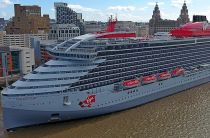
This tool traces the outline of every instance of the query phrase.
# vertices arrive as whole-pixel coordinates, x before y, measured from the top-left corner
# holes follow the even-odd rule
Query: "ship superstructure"
[[[210,37],[202,37],[178,38],[163,40],[145,40],[134,38],[135,33],[127,32],[107,32],[105,33],[88,34],[74,38],[68,41],[63,42],[52,49],[48,49],[49,53],[53,59],[39,67],[32,72],[2,91],[2,104],[4,116],[3,120],[6,129],[50,122],[75,119],[99,115],[129,108],[170,95],[175,93],[210,81]]]

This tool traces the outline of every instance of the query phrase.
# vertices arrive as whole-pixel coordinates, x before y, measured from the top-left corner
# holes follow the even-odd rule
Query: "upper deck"
[[[201,37],[179,38],[172,38],[172,37],[165,39],[161,39],[160,37],[156,38],[145,39],[131,36],[132,33],[126,32],[110,32],[112,33],[92,34],[88,34],[80,36],[74,38],[57,45],[57,46],[52,49],[48,49],[50,55],[56,58],[68,59],[75,60],[92,61],[97,59],[97,54],[99,51],[114,50],[118,50],[122,48],[119,48],[124,46],[130,48],[135,48],[131,46],[134,45],[140,47],[154,47],[177,46],[181,45],[180,46],[192,44],[203,43],[210,42],[210,37]],[[123,33],[124,35],[125,36],[119,38]],[[127,46],[130,45],[131,47]]]

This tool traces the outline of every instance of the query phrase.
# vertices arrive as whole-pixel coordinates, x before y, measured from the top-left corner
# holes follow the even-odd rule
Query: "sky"
[[[54,2],[64,2],[69,4],[67,5],[77,12],[82,13],[84,21],[107,21],[110,15],[117,15],[118,20],[123,21],[147,22],[151,19],[154,8],[156,2],[158,2],[161,13],[161,17],[164,19],[177,19],[180,14],[180,11],[185,0],[56,0],[58,1],[50,0],[0,0],[0,18],[2,17],[8,19],[14,16],[14,4],[29,5],[39,5],[41,8],[43,14],[49,14],[51,19],[55,18]],[[186,0],[191,20],[193,15],[206,15],[210,21],[210,0]]]

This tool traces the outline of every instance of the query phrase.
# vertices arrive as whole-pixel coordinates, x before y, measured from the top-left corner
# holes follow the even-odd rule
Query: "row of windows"
[[[140,55],[142,56],[155,54],[166,53],[179,51],[182,52],[186,51],[188,54],[189,50],[195,49],[193,50],[196,50],[201,49],[199,48],[206,50],[204,49],[209,48],[209,45],[202,45],[202,47],[195,45],[189,45],[191,46],[177,47],[172,47],[162,48],[154,49],[156,48],[135,49],[126,50],[118,51],[110,51],[104,52],[97,54],[100,56],[106,56],[103,58],[109,59],[107,60],[111,60],[117,58],[121,58],[125,56],[128,57],[134,57]],[[109,55],[111,56],[108,56]]]
[[[176,55],[172,57],[170,56],[162,56],[158,58],[150,57],[152,59],[143,59],[136,57],[138,58],[132,58],[124,60],[119,60],[111,61],[107,64],[115,63],[114,65],[102,66],[99,68],[94,69],[92,72],[94,73],[102,71],[107,71],[113,69],[119,68],[128,67],[134,66],[137,69],[141,67],[142,68],[153,66],[162,65],[160,64],[165,64],[169,63],[174,62],[184,61],[184,59],[196,59],[202,57],[206,57],[206,56],[210,50],[206,50],[199,53],[197,52],[191,53],[191,52],[187,54],[179,54],[181,55],[176,54]]]
[[[58,34],[63,33],[71,33],[69,34],[74,33],[79,33],[79,29],[74,29],[70,30],[68,27],[67,30],[59,30],[58,32],[60,33]],[[54,32],[56,35],[57,31],[57,30],[51,30],[52,35]]]
[[[195,41],[200,42],[210,41],[210,39],[208,38],[201,38],[203,39],[198,39]]]
[[[87,59],[97,57],[95,55],[83,54],[75,54],[61,53],[57,53],[49,51],[50,54],[55,56],[68,57],[80,58],[84,58]]]
[[[183,41],[184,40],[179,41],[181,40],[175,41],[170,41],[172,42],[167,41],[151,42],[153,41],[146,43],[130,44],[131,43],[123,45],[108,46],[106,50],[117,50],[122,49],[120,50],[125,49],[129,49],[142,47],[155,46],[167,46],[169,47],[171,45],[175,45],[192,44],[196,42],[194,38],[193,40],[189,40]]]
[[[192,51],[190,50],[202,51],[202,50],[204,51],[210,48],[209,47],[208,45],[206,46],[201,47],[201,48],[196,46],[195,48],[195,46],[186,48],[187,49],[182,48],[184,49],[175,49],[171,50],[173,49],[167,51],[163,49],[162,51],[158,50],[153,50],[147,51],[141,52],[143,53],[135,52],[130,54],[126,53],[127,58],[128,57],[132,56],[130,57],[134,57],[139,55],[143,56],[146,55],[150,55],[157,54],[159,56],[160,54],[164,54],[177,52],[184,53],[189,53]],[[121,55],[116,55],[120,57],[118,58],[122,58],[122,56],[126,54],[119,54]]]
[[[179,66],[179,62],[175,60],[173,61],[175,62],[168,60],[168,62],[164,62],[160,63],[162,62],[151,63],[151,65],[148,64],[144,66],[140,65],[140,64],[135,66],[134,64],[134,66],[126,67],[122,68],[122,67],[116,69],[105,71],[100,72],[96,73],[93,73],[89,74],[85,77],[80,77],[83,79],[96,77],[108,75],[121,73],[124,72],[128,72],[132,71],[133,72],[137,72],[142,71],[140,72],[147,71],[151,68],[160,68],[165,67],[166,69],[166,70],[173,67],[174,66]],[[182,59],[182,62],[190,62],[190,60],[186,59]],[[169,66],[166,66],[167,65]],[[166,68],[167,67],[169,68]]]
[[[86,78],[92,78],[90,79],[89,79],[76,83],[76,85],[79,85],[91,83],[105,80],[114,78],[118,78],[122,76],[126,76],[131,75],[137,73],[139,75],[143,75],[141,74],[148,75],[153,74],[159,72],[155,72],[155,70],[160,71],[164,71],[166,69],[170,69],[174,68],[178,66],[189,67],[189,66],[198,65],[203,63],[210,62],[210,60],[207,58],[210,58],[210,56],[208,57],[196,56],[198,57],[197,59],[187,58],[180,58],[181,61],[173,62],[169,63],[171,64],[167,64],[156,66],[146,67],[146,65],[144,69],[136,70],[137,69],[133,68],[135,70],[130,70],[130,72],[125,72],[121,73],[119,72],[116,74],[104,76],[101,74],[96,74],[102,76],[94,79],[93,76],[89,76]],[[120,68],[118,71],[121,70]],[[198,58],[201,57],[203,58]],[[136,77],[135,75],[134,78]],[[106,73],[105,71],[104,73]]]
[[[46,67],[56,67],[54,68],[61,67],[76,67],[85,66],[89,66],[98,65],[94,63],[83,63],[85,64],[81,63],[81,64],[77,64],[65,65],[49,65],[45,64],[41,66]]]
[[[69,86],[72,84],[60,84],[56,85],[50,85],[36,86],[28,86],[24,87],[20,86],[11,86],[10,89],[34,89],[45,88],[49,88],[60,87]]]
[[[32,74],[62,74],[73,73],[77,73],[88,72],[88,70],[72,70],[70,71],[59,71],[47,72],[43,72],[33,71]]]
[[[128,76],[124,78],[122,78],[122,77],[109,80],[99,82],[98,80],[96,83],[94,83],[86,85],[81,85],[81,90],[85,90],[94,88],[103,86],[111,84],[122,81],[123,80],[131,79],[135,78],[135,74],[134,76],[130,75],[132,76]],[[148,74],[150,74],[154,72],[155,71],[152,71],[148,72]],[[180,83],[182,83],[181,81]]]
[[[132,72],[131,75],[127,75],[123,77],[119,77],[107,80],[103,80],[99,81],[99,80],[94,83],[95,82],[91,82],[91,84],[89,83],[90,84],[85,84],[84,86],[84,84],[77,88],[80,88],[81,92],[82,90],[86,90],[94,88],[103,86],[112,84],[118,82],[122,81],[123,80],[128,80],[136,78],[138,76],[142,76],[138,74],[134,74],[134,71],[132,75]],[[160,70],[159,70],[156,72],[164,71],[160,69]],[[148,74],[151,74],[151,72],[148,72]]]
[[[54,78],[40,79],[27,79],[23,78],[19,80],[21,81],[33,82],[42,81],[51,81],[64,80],[78,79],[81,77],[66,77],[64,78]]]
[[[62,37],[66,38],[79,36],[79,34],[60,34],[55,36],[56,37],[61,37],[62,39]]]
[[[208,54],[206,53],[210,51],[210,46],[209,49],[204,50],[200,52],[197,51],[199,50],[195,50],[188,52],[184,53],[180,52],[175,53],[159,54],[144,56],[140,56],[127,58],[123,58],[110,61],[105,62],[100,65],[103,66],[107,65],[111,66],[113,64],[117,64],[121,63],[124,64],[122,63],[133,62],[142,60],[144,60],[137,64],[143,64],[150,63],[155,61],[158,62],[156,61],[172,60],[176,60],[177,58],[197,55],[201,55],[203,53]],[[152,59],[149,59],[150,58]]]

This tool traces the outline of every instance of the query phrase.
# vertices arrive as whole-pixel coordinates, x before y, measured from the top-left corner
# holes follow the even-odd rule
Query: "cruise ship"
[[[135,33],[129,32],[115,32],[111,31],[79,36],[64,42],[51,49],[48,49],[49,53],[53,58],[30,73],[8,87],[1,92],[4,128],[8,130],[15,128],[54,122],[84,118],[101,115],[134,107],[165,97],[210,81],[210,36],[209,31],[210,25],[203,22],[189,23],[177,29],[171,30],[171,38],[167,39],[142,39],[135,37]]]

